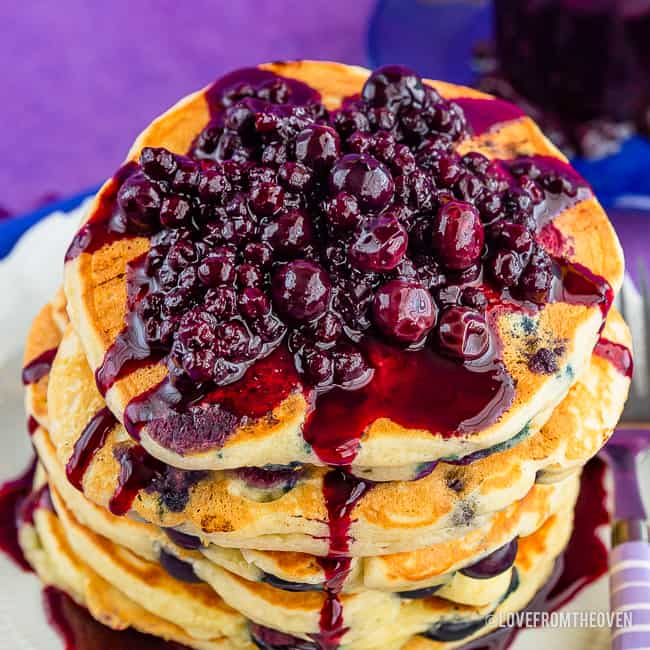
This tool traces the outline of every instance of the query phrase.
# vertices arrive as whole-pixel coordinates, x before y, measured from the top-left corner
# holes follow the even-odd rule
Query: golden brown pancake
[[[534,316],[510,312],[498,314],[496,323],[506,368],[516,387],[513,402],[493,424],[483,429],[449,437],[437,431],[407,428],[388,418],[378,418],[364,430],[355,462],[359,467],[402,466],[472,453],[510,440],[527,427],[538,428],[562,399],[587,364],[595,344],[602,319],[600,307],[560,302],[548,304]],[[91,253],[83,253],[67,262],[65,286],[71,319],[93,372],[101,365],[110,346],[124,326],[126,309],[126,265],[149,248],[148,239],[138,237],[118,240]],[[188,469],[230,469],[246,465],[287,464],[293,461],[322,464],[314,450],[305,444],[301,430],[310,406],[299,388],[263,417],[239,426],[214,448],[182,453],[151,435],[146,426],[141,433],[143,446],[154,456],[167,463]],[[553,221],[553,226],[567,244],[561,252],[570,262],[583,266],[606,280],[616,292],[622,286],[623,258],[618,239],[597,200],[592,196],[561,212]],[[136,140],[126,160],[135,160],[144,146],[163,146],[175,152],[186,152],[196,135],[210,119],[205,89],[185,98],[152,123]],[[522,117],[499,124],[487,133],[460,143],[460,152],[479,150],[489,157],[511,158],[518,155],[540,155],[565,160],[528,117]],[[337,108],[345,97],[358,93],[369,73],[366,69],[325,62],[302,61],[261,66],[281,75],[306,82],[320,93],[327,108]],[[168,372],[162,364],[146,364],[120,377],[106,395],[107,405],[121,421],[128,402],[160,382]],[[541,374],[532,371],[526,361],[540,349],[556,349],[557,373]],[[447,99],[486,97],[466,88],[432,81],[432,85]],[[110,180],[98,194],[87,218],[91,219],[105,196],[114,190]]]
[[[164,231],[145,237],[153,226],[135,223],[124,198],[145,146],[201,157],[199,142],[223,117],[227,136],[235,133],[236,112],[215,113],[217,83],[185,98],[151,123],[135,141],[120,172],[99,190],[66,258],[64,287],[34,320],[25,349],[26,407],[39,463],[34,488],[40,494],[32,520],[20,522],[20,544],[42,580],[61,589],[112,629],[134,628],[202,650],[320,646],[320,635],[332,634],[341,650],[421,650],[457,647],[490,630],[498,621],[490,616],[521,610],[548,579],[570,536],[581,468],[606,443],[621,414],[631,380],[630,333],[611,301],[623,282],[623,257],[617,237],[597,200],[531,119],[511,108],[495,119],[493,98],[464,87],[413,78],[410,105],[428,110],[427,141],[413,135],[423,112],[400,113],[397,140],[408,142],[413,172],[378,153],[375,133],[371,150],[389,188],[385,202],[373,206],[358,194],[360,232],[338,228],[330,204],[344,196],[333,172],[353,168],[309,165],[309,191],[297,191],[284,176],[273,218],[257,202],[262,168],[245,167],[244,184],[225,172],[222,181],[247,195],[204,187],[214,168],[208,149],[192,191],[177,188],[182,159],[168,154],[168,172],[142,164],[141,186],[168,203],[166,218],[159,203],[152,218]],[[483,207],[474,209],[473,236],[480,234],[469,262],[457,266],[444,257],[463,243],[436,230],[449,202],[471,193],[434,171],[440,146],[456,149],[462,182],[489,166],[479,191],[504,204],[497,224]],[[364,87],[369,70],[327,62],[303,61],[262,65],[247,74],[278,74],[288,81],[290,98],[300,82],[310,85],[329,111],[348,106]],[[339,323],[333,338],[316,336],[314,314],[283,310],[276,280],[297,257],[323,271],[327,291],[318,308]],[[234,210],[264,242],[285,209],[312,209],[307,218],[317,237],[293,250],[284,238],[268,248],[272,257],[245,271],[250,252],[222,243],[248,241],[244,232],[229,238],[221,226],[235,228]],[[367,225],[395,210],[391,224],[402,231],[401,266],[363,267],[355,253]],[[174,232],[201,259],[216,246],[238,260],[236,272],[212,278],[180,258],[175,273],[167,245]],[[249,99],[256,129],[302,129],[322,107],[300,107],[289,120]],[[340,362],[347,344],[373,369],[374,379],[356,392],[340,376]],[[389,302],[399,297],[386,289],[396,277],[399,284],[416,277],[423,304],[392,307],[378,303],[380,290]],[[428,300],[431,305],[418,341],[412,331],[382,328],[381,319],[413,315]],[[345,316],[340,299],[365,301],[343,281],[371,289],[372,305],[358,322]],[[238,325],[259,338],[255,361],[235,361],[237,331],[223,328]],[[282,315],[282,336],[272,343],[255,327],[255,308]],[[547,300],[508,273],[508,263],[526,267],[529,258],[543,260],[527,267],[548,290]],[[311,347],[332,364],[328,381],[310,381],[305,350]],[[257,137],[276,164],[299,159],[297,143],[271,143]],[[485,330],[444,328],[443,319],[468,311]],[[216,286],[231,292],[239,321],[224,303],[200,297]],[[418,175],[430,184],[430,202],[411,209]],[[459,120],[456,139],[433,124],[445,117]],[[236,365],[242,381],[217,374],[220,362]],[[540,167],[517,172],[511,162],[527,155]],[[468,335],[485,337],[476,356],[464,348]],[[173,345],[160,334],[162,313],[171,319]],[[181,200],[186,216],[170,223],[173,201]],[[422,268],[445,275],[424,286]],[[390,118],[374,107],[369,124]],[[270,303],[250,296],[264,285]],[[477,114],[492,116],[490,127],[480,128]],[[471,415],[452,418],[478,398]],[[166,268],[173,295],[162,293]],[[123,179],[120,211],[113,206]],[[341,607],[342,620],[326,622]]]
[[[575,475],[558,483],[534,485],[525,497],[499,512],[483,526],[465,531],[460,536],[417,551],[354,559],[343,590],[352,593],[368,589],[392,592],[406,591],[450,583],[456,572],[509,543],[516,538],[533,534],[555,513],[568,507],[575,499],[577,485]],[[112,515],[109,511],[89,501],[68,482],[45,430],[39,428],[34,438],[42,465],[46,468],[50,482],[77,520],[86,527],[148,560],[157,560],[159,547],[177,556],[190,561],[206,559],[233,574],[252,582],[265,582],[267,573],[289,583],[313,585],[314,590],[325,582],[325,573],[317,558],[303,553],[246,549],[231,549],[210,545],[200,548],[200,554],[187,553],[162,529],[139,519]],[[452,584],[449,599],[455,600]],[[500,588],[486,583],[483,587]]]

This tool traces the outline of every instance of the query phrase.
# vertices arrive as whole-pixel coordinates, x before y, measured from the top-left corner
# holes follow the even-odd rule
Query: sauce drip
[[[36,466],[36,459],[34,459],[23,473],[16,478],[5,483],[0,488],[0,550],[6,554],[18,566],[25,571],[32,570],[23,553],[18,542],[18,529],[21,506],[31,494]]]
[[[21,522],[34,525],[34,515],[37,510],[43,509],[55,512],[50,492],[49,485],[46,483],[30,494],[21,504],[18,515]]]
[[[369,482],[359,479],[340,469],[335,469],[327,473],[323,480],[323,494],[328,514],[329,542],[328,557],[319,558],[319,562],[325,573],[325,580],[324,584],[325,598],[321,609],[319,623],[319,633],[314,636],[314,640],[322,650],[336,650],[347,630],[345,626],[343,607],[340,597],[343,586],[351,568],[350,547],[350,529],[352,522],[352,513],[357,503],[372,486]]]
[[[523,110],[514,104],[502,100],[487,98],[455,98],[453,101],[462,108],[468,123],[470,126],[474,136],[480,136],[491,131],[500,125],[513,120],[517,120],[526,116]]]
[[[144,448],[139,445],[123,445],[115,448],[113,453],[120,466],[116,489],[109,502],[109,511],[115,515],[124,515],[129,511],[134,500],[140,490],[148,488],[155,479],[164,473],[165,465],[148,454]],[[83,491],[83,479],[95,455],[104,444],[109,433],[118,422],[107,407],[103,407],[87,424],[74,446],[73,452],[66,466],[66,475],[71,484],[79,490]]]
[[[30,415],[28,418],[27,423],[27,430],[31,438],[32,435],[33,436],[39,426],[38,422],[34,417]]]
[[[109,503],[109,509],[112,514],[120,516],[125,515],[131,508],[133,502],[139,491],[148,487],[156,477],[164,471],[164,464],[149,455],[144,448],[138,445],[121,447],[115,450],[114,454],[120,465],[120,471],[118,479],[118,486]]]
[[[614,300],[614,291],[604,278],[595,274],[581,264],[570,262],[564,262],[560,265],[561,275],[561,281],[556,286],[556,301],[572,304],[584,305],[590,307],[596,305],[600,307],[604,321]]]
[[[633,373],[634,365],[632,356],[630,350],[625,346],[601,337],[595,347],[594,353],[610,362],[616,369],[619,373],[626,377],[631,378]]]
[[[128,372],[137,368],[139,363],[150,361],[155,361],[154,352],[146,341],[142,317],[134,308],[143,292],[156,290],[151,278],[145,273],[146,254],[138,257],[127,264],[127,306],[128,310],[125,326],[108,349],[101,364],[96,370],[95,375],[96,384],[101,394],[105,396],[108,390],[114,385],[115,381]]]
[[[70,483],[79,490],[82,490],[83,477],[97,451],[103,446],[109,433],[117,423],[116,419],[108,408],[104,406],[88,423],[75,443],[72,455],[66,466],[66,475]]]
[[[125,237],[124,226],[120,223],[115,206],[115,200],[119,189],[123,181],[132,174],[137,165],[133,161],[122,166],[108,183],[108,185],[102,192],[100,203],[94,209],[91,216],[75,235],[65,255],[65,263],[70,262],[83,253],[93,253],[105,246],[113,243],[119,239]]]
[[[152,360],[152,351],[145,340],[141,318],[135,312],[130,312],[127,316],[127,325],[118,335],[107,351],[101,365],[97,369],[95,373],[96,384],[103,397],[113,385],[118,378],[130,370],[136,369],[138,362],[144,362]]]
[[[45,351],[29,362],[22,370],[22,381],[23,385],[28,385],[36,383],[43,377],[49,374],[51,367],[57,352],[57,348],[52,348]]]

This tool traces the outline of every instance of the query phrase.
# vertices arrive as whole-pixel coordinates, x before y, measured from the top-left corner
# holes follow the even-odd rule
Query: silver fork
[[[642,305],[634,305],[631,287],[624,287],[619,296],[619,309],[632,330],[635,356],[635,368],[629,397],[619,426],[603,451],[612,471],[614,480],[614,514],[612,526],[612,550],[610,554],[610,608],[617,616],[612,627],[612,650],[637,650],[650,647],[650,545],[648,541],[647,513],[642,499],[639,481],[639,461],[650,447],[650,285],[645,266],[639,266],[639,287]]]

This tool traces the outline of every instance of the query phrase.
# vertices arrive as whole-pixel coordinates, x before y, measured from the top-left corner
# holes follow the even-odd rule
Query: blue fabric
[[[622,197],[645,195],[650,202],[650,140],[639,136],[635,136],[627,140],[616,155],[598,160],[586,160],[579,157],[571,161],[574,167],[590,182],[599,198],[604,205],[609,206],[621,201]]]
[[[67,212],[72,210],[79,206],[85,199],[97,192],[100,186],[97,186],[86,191],[63,200],[51,203],[44,206],[33,212],[18,216],[8,218],[0,222],[0,259],[6,257],[11,251],[18,239],[28,230],[42,219],[53,212],[58,211]]]

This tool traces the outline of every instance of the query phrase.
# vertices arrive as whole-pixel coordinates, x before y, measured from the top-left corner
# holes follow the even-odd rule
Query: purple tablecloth
[[[2,82],[0,112],[0,208],[13,213],[25,211],[54,196],[66,196],[98,183],[118,166],[134,137],[152,118],[181,97],[234,67],[277,59],[318,58],[365,64],[365,29],[374,0],[329,0],[325,2],[299,2],[295,0],[194,0],[185,3],[172,0],[112,0],[108,2],[80,0],[34,1],[9,0],[0,3]]]

